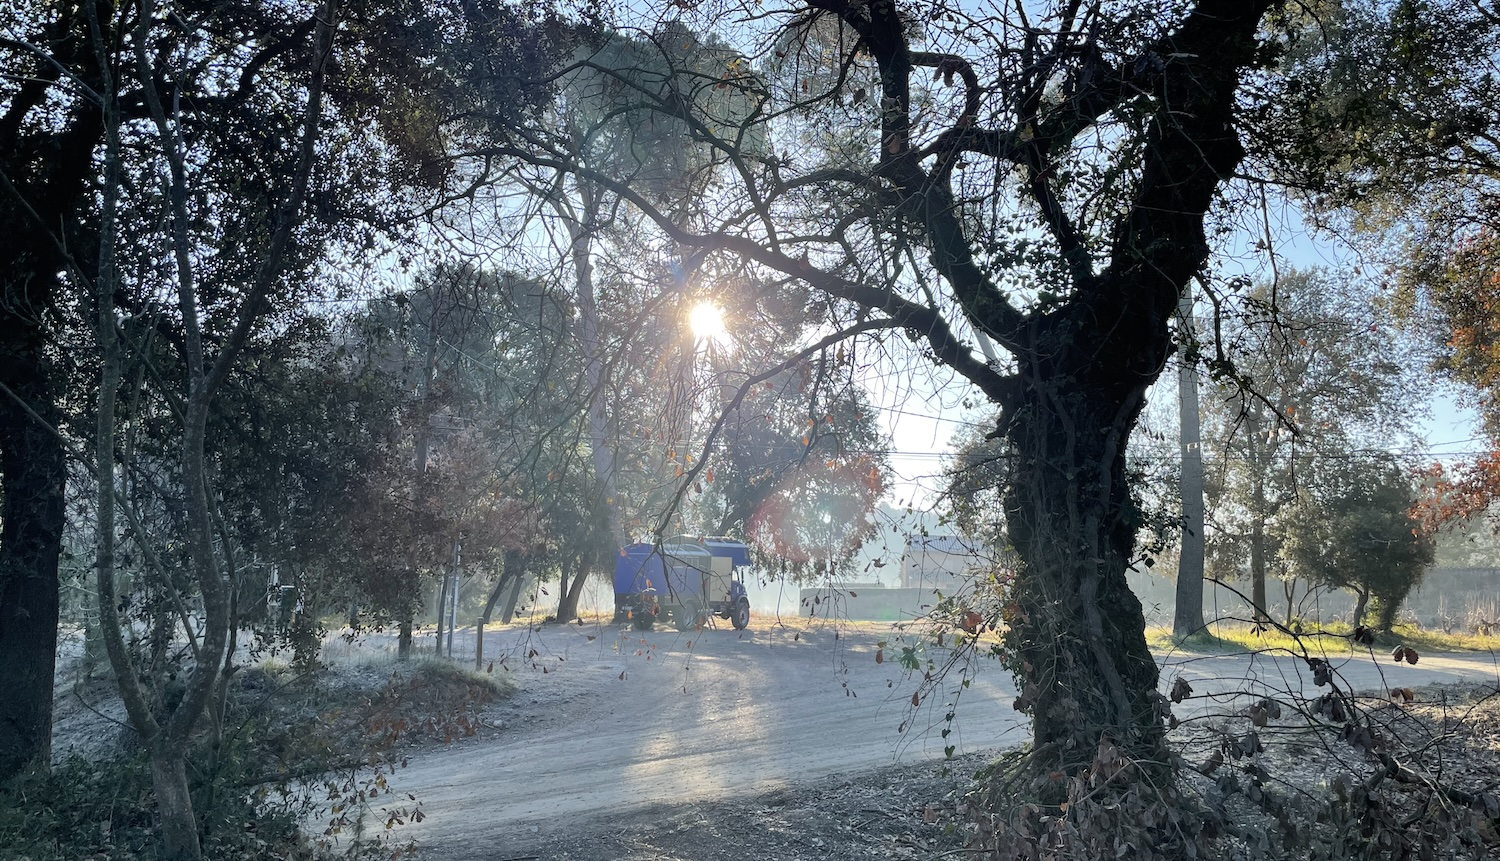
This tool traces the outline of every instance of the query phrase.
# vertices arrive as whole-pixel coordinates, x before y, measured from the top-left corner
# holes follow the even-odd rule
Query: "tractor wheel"
[[[731,623],[736,630],[743,630],[748,626],[750,619],[750,607],[747,599],[741,598],[735,605],[732,611],[731,619]]]

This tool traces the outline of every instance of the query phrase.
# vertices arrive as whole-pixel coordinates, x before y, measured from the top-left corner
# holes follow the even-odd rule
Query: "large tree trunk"
[[[7,314],[0,334],[0,379],[26,406],[0,393],[0,656],[0,689],[6,693],[0,700],[0,781],[35,763],[45,764],[49,759],[58,614],[58,563],[64,519],[65,462],[61,441],[44,423],[55,423],[53,399],[37,338],[18,339],[14,318]],[[27,406],[39,414],[30,416]]]
[[[150,759],[150,767],[159,816],[164,861],[185,861],[201,858],[201,848],[186,771],[186,753],[180,743],[163,743],[153,746]]]
[[[578,617],[578,605],[582,590],[586,584],[591,568],[588,553],[580,554],[573,580],[564,587],[560,596],[556,619],[560,623],[571,622]]]
[[[0,112],[0,350],[0,460],[0,670],[0,783],[30,764],[49,759],[58,614],[58,565],[64,522],[65,457],[62,442],[53,432],[60,419],[49,352],[54,330],[54,305],[63,285],[58,275],[68,264],[63,248],[71,245],[75,255],[86,250],[72,229],[78,219],[77,209],[95,174],[94,152],[102,134],[103,116],[95,99],[76,99],[67,116],[56,116],[48,94],[66,66],[88,88],[100,87],[79,4],[62,4],[45,13],[54,16],[50,48],[58,64],[39,57],[33,68],[15,70],[17,87]]]
[[[939,332],[927,338],[940,355],[988,390],[1004,407],[1002,430],[1014,453],[1006,495],[1006,520],[1021,562],[1008,619],[1009,660],[1023,687],[1020,702],[1032,715],[1035,754],[1029,758],[1040,796],[1060,802],[1080,784],[1068,785],[1098,759],[1107,775],[1123,761],[1136,770],[1133,785],[1169,786],[1171,773],[1156,664],[1145,642],[1143,607],[1127,586],[1126,575],[1140,518],[1127,487],[1125,445],[1142,409],[1145,391],[1164,368],[1171,342],[1168,323],[1189,283],[1210,255],[1203,224],[1215,193],[1245,156],[1232,116],[1240,71],[1253,63],[1258,23],[1269,2],[1204,1],[1157,48],[1172,56],[1155,88],[1156,106],[1144,139],[1140,175],[1128,209],[1112,228],[1108,265],[1101,269],[1065,219],[1053,220],[1067,263],[1072,295],[1061,304],[1021,315],[986,288],[960,225],[948,223],[952,207],[919,183],[926,176],[898,161],[884,173],[923,202],[920,213],[932,237],[933,259],[976,320],[1016,357],[1015,375],[998,381],[972,368],[967,352],[948,350]],[[911,56],[876,44],[885,95],[905,107]],[[845,21],[895,45],[904,24],[875,4],[864,4]],[[897,150],[907,139],[907,114],[894,110],[882,130]],[[1047,186],[1052,151],[1039,154],[1031,166],[1032,188]],[[1057,200],[1045,187],[1037,197],[1044,210]]]
[[[1268,492],[1266,473],[1272,468],[1275,455],[1275,445],[1268,441],[1260,408],[1254,405],[1245,416],[1244,423],[1251,469],[1255,471],[1251,478],[1249,554],[1249,572],[1251,583],[1252,617],[1257,626],[1269,622],[1267,587],[1268,545],[1267,526],[1277,509]]]
[[[501,622],[508,625],[513,619],[515,611],[519,602],[526,579],[524,564],[517,569],[517,576],[511,578],[509,590],[503,597],[501,607],[502,611]]]
[[[449,601],[450,576],[445,572],[441,572],[438,587],[438,596],[436,600],[436,632],[434,657],[442,657],[444,653],[444,633]]]
[[[1393,601],[1382,598],[1379,602],[1377,620],[1377,628],[1384,632],[1390,632],[1394,626],[1401,605],[1401,601]]]
[[[424,363],[420,399],[422,403],[420,422],[415,435],[415,489],[420,489],[426,474],[429,460],[430,422],[432,411],[432,385],[435,374],[437,341],[436,332],[436,312],[428,321],[427,351]],[[413,638],[415,601],[405,606],[403,614],[399,621],[398,660],[407,660],[414,652]],[[447,582],[445,578],[438,598],[435,655],[441,655],[443,602]],[[421,580],[414,548],[408,551],[407,565],[410,581],[419,593]]]
[[[1105,744],[1113,744],[1127,759],[1149,764],[1164,777],[1170,760],[1164,742],[1164,729],[1157,691],[1158,669],[1145,641],[1143,608],[1125,581],[1137,523],[1125,472],[1125,444],[1143,403],[1144,385],[1116,394],[1101,388],[1088,390],[1080,379],[1060,386],[1055,373],[1040,377],[1024,373],[1044,388],[1032,388],[1007,433],[1015,452],[1015,467],[1005,501],[1011,539],[1022,561],[1015,588],[1010,631],[1011,659],[1023,686],[1020,701],[1032,714],[1037,768],[1074,775],[1092,763]]]
[[[1266,575],[1267,571],[1265,522],[1257,518],[1252,524],[1249,543],[1252,610],[1253,619],[1258,626],[1268,620],[1266,609],[1268,600]]]

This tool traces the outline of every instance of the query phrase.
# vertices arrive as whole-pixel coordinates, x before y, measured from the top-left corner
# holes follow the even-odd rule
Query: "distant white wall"
[[[990,561],[984,547],[954,535],[910,536],[902,561],[901,587],[930,591],[935,589],[945,594],[955,594],[971,581],[974,573],[987,567]]]

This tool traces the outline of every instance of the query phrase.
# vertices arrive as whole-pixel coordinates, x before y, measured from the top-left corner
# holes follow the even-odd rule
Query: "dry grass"
[[[1148,644],[1153,651],[1167,651],[1220,654],[1277,649],[1299,652],[1306,650],[1321,654],[1334,655],[1364,653],[1365,647],[1355,647],[1350,626],[1344,623],[1331,623],[1316,629],[1308,628],[1296,635],[1279,628],[1257,631],[1247,624],[1238,622],[1209,624],[1207,631],[1181,641],[1175,640],[1169,627],[1147,628]],[[1398,625],[1391,631],[1377,636],[1376,647],[1403,644],[1424,652],[1500,651],[1500,636],[1463,633],[1448,634],[1411,625]]]

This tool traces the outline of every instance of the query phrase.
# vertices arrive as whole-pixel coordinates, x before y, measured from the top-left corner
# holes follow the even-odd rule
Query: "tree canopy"
[[[1402,362],[1402,340],[1368,288],[1342,283],[1333,271],[1286,271],[1274,282],[1258,283],[1244,292],[1243,313],[1223,318],[1215,330],[1225,354],[1236,356],[1233,374],[1221,377],[1206,400],[1204,427],[1212,530],[1209,542],[1215,574],[1227,580],[1248,576],[1257,618],[1268,617],[1267,581],[1284,565],[1278,552],[1283,529],[1317,510],[1303,506],[1283,521],[1284,512],[1307,492],[1306,483],[1323,462],[1359,456],[1360,452],[1411,449],[1413,418],[1425,410],[1424,386],[1415,369]]]
[[[1424,336],[1432,363],[1473,397],[1491,448],[1466,465],[1436,470],[1426,509],[1431,520],[1459,520],[1484,510],[1500,493],[1496,437],[1494,333],[1496,329],[1495,280],[1500,268],[1496,238],[1500,225],[1500,77],[1496,66],[1500,39],[1500,19],[1485,4],[1455,0],[1402,0],[1375,4],[1330,4],[1304,26],[1293,29],[1285,75],[1278,78],[1268,101],[1266,133],[1277,136],[1275,174],[1301,190],[1318,222],[1352,238],[1383,272],[1404,321]]]

